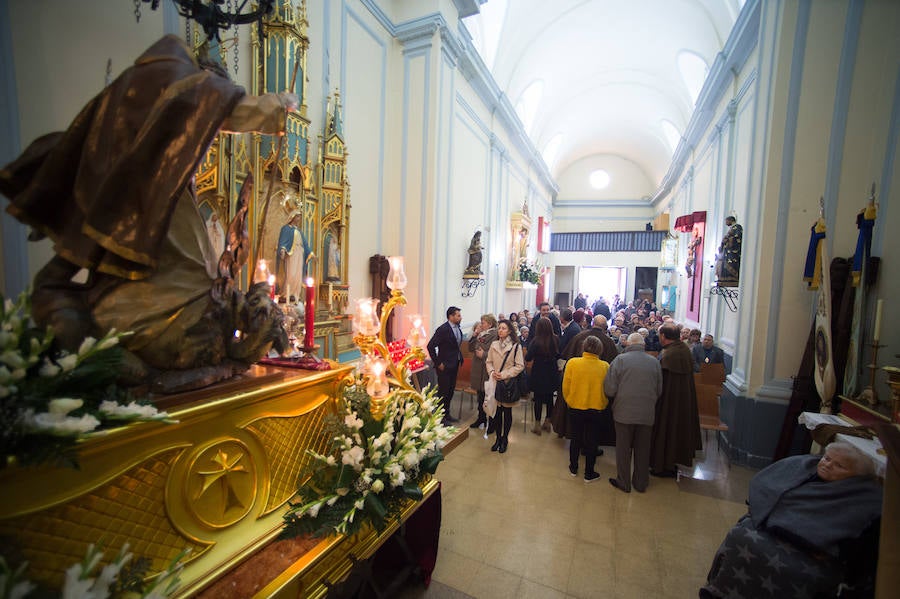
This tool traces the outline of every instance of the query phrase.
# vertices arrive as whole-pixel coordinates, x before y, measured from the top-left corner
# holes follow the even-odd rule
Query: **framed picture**
[[[668,237],[663,240],[661,245],[660,268],[665,269],[673,269],[677,267],[678,263],[678,238]]]

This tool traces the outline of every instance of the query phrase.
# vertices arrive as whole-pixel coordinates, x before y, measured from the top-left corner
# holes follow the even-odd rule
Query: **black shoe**
[[[442,426],[446,427],[450,427],[453,426],[454,421],[450,419],[445,417],[441,421]]]
[[[569,469],[570,475],[574,477],[577,476],[578,469],[577,466],[569,465]]]
[[[653,476],[663,478],[677,478],[677,470],[668,470],[658,471],[650,470],[650,474]]]
[[[503,438],[499,448],[499,453],[505,453],[507,450],[508,446],[508,442],[507,438]]]
[[[585,473],[584,480],[585,484],[588,484],[594,482],[600,478],[599,474],[595,472],[591,472],[593,473]]]
[[[620,485],[617,479],[615,478],[609,478],[608,480],[611,485],[615,488],[620,490],[626,493],[630,493],[631,490]]]
[[[602,448],[598,447],[597,449],[596,456],[597,457],[603,456],[604,455],[604,451]]]
[[[491,451],[494,452],[499,450],[502,444],[501,440],[502,439],[498,438],[495,442],[491,447]]]
[[[470,428],[475,429],[481,428],[481,427],[485,426],[485,421],[480,419],[479,419],[475,421],[470,425]]]

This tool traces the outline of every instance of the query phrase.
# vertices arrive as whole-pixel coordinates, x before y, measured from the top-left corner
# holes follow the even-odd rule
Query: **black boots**
[[[500,445],[498,450],[501,454],[506,452],[507,451],[508,443],[508,437],[503,437],[501,441],[500,440]]]
[[[498,435],[495,442],[491,447],[492,452],[500,450],[501,446],[503,446],[502,438]]]

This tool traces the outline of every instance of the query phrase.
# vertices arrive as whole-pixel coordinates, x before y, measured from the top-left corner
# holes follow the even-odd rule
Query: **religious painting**
[[[678,255],[678,239],[674,237],[668,237],[662,241],[661,247],[660,268],[665,269],[673,269],[677,267]]]
[[[675,230],[689,234],[686,244],[686,256],[684,264],[684,272],[687,284],[686,303],[686,318],[695,321],[699,321],[702,295],[703,266],[706,211],[698,211],[676,219]]]

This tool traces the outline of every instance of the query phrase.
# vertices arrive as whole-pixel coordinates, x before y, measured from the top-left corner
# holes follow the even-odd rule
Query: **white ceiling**
[[[663,132],[662,121],[669,120],[682,135],[694,109],[694,100],[678,66],[680,52],[689,51],[702,58],[708,68],[723,47],[745,0],[490,0],[481,6],[481,13],[463,20],[479,53],[513,106],[517,105],[524,91],[535,81],[543,81],[543,91],[537,106],[532,126],[526,130],[541,153],[554,136],[561,133],[561,144],[556,160],[547,163],[555,179],[576,161],[596,155],[614,155],[635,163],[654,185],[659,185],[667,171],[674,151]]]

